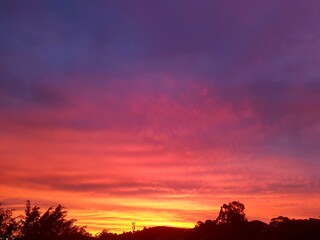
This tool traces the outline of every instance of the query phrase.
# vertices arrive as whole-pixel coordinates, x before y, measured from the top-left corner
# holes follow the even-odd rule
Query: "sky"
[[[258,219],[267,222],[280,215],[296,218],[320,217],[320,27],[320,2],[316,0],[270,0],[266,1],[248,0],[182,0],[38,1],[1,0],[0,6],[0,201],[7,207],[22,213],[27,199],[44,210],[59,203],[66,207],[70,218],[77,218],[77,225],[87,225],[88,232],[95,233],[105,229],[115,232],[130,231],[132,221],[136,222],[136,229],[159,225],[183,227],[193,227],[197,221],[216,218],[222,204],[237,200],[245,204],[248,220]]]

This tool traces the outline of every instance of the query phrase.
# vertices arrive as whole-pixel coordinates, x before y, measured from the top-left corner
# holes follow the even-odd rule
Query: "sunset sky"
[[[22,213],[26,199],[41,207],[43,211],[51,205],[62,204],[69,212],[68,218],[78,218],[77,225],[87,225],[88,232],[95,233],[105,229],[116,232],[131,231],[131,223],[135,220],[137,228],[162,225],[184,227],[193,227],[198,220],[215,219],[222,204],[235,200],[245,203],[248,220],[259,219],[266,222],[280,215],[296,218],[320,217],[320,0],[314,0],[193,0],[186,0],[36,1],[0,0],[0,201],[8,208],[15,208],[17,213]]]

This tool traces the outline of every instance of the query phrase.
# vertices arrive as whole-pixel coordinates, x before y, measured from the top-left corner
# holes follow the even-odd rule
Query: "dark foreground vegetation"
[[[223,205],[218,216],[215,220],[208,220],[204,222],[199,221],[193,229],[187,229],[167,227],[161,227],[145,228],[140,231],[125,232],[121,234],[111,233],[105,230],[95,236],[90,235],[83,227],[76,226],[74,218],[70,220],[66,219],[67,212],[60,204],[56,208],[51,207],[41,215],[39,207],[31,205],[30,201],[27,201],[24,216],[13,217],[13,210],[0,207],[0,239],[31,240],[92,240],[96,239],[105,240],[238,240],[320,240],[320,219],[291,219],[281,216],[272,219],[269,224],[257,220],[251,221],[247,221],[244,211],[245,207],[242,203],[236,201]]]

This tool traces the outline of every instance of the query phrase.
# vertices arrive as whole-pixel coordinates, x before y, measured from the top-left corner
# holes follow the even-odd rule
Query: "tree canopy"
[[[8,238],[14,235],[15,231],[17,231],[18,227],[18,223],[17,223],[15,218],[13,218],[13,210],[11,209],[5,209],[1,207],[0,208],[0,239],[3,238]],[[0,206],[2,205],[1,203]]]
[[[217,225],[218,224],[227,223],[236,223],[243,222],[247,221],[244,211],[245,207],[243,203],[241,203],[238,201],[233,201],[228,204],[224,204],[221,206],[219,214],[216,220]]]

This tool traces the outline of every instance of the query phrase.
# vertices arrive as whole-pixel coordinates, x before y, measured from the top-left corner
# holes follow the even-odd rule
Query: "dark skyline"
[[[196,221],[210,219],[217,214],[222,203],[236,199],[246,203],[248,218],[268,221],[279,214],[300,218],[319,216],[320,122],[320,27],[320,1],[273,0],[267,1],[246,0],[156,1],[17,1],[1,0],[0,5],[0,169],[0,200],[9,206],[22,210],[24,201],[28,199],[43,207],[59,203],[69,208],[69,214],[94,233],[106,227],[115,231],[130,230],[132,221],[137,221],[137,227],[163,225],[193,227]]]

